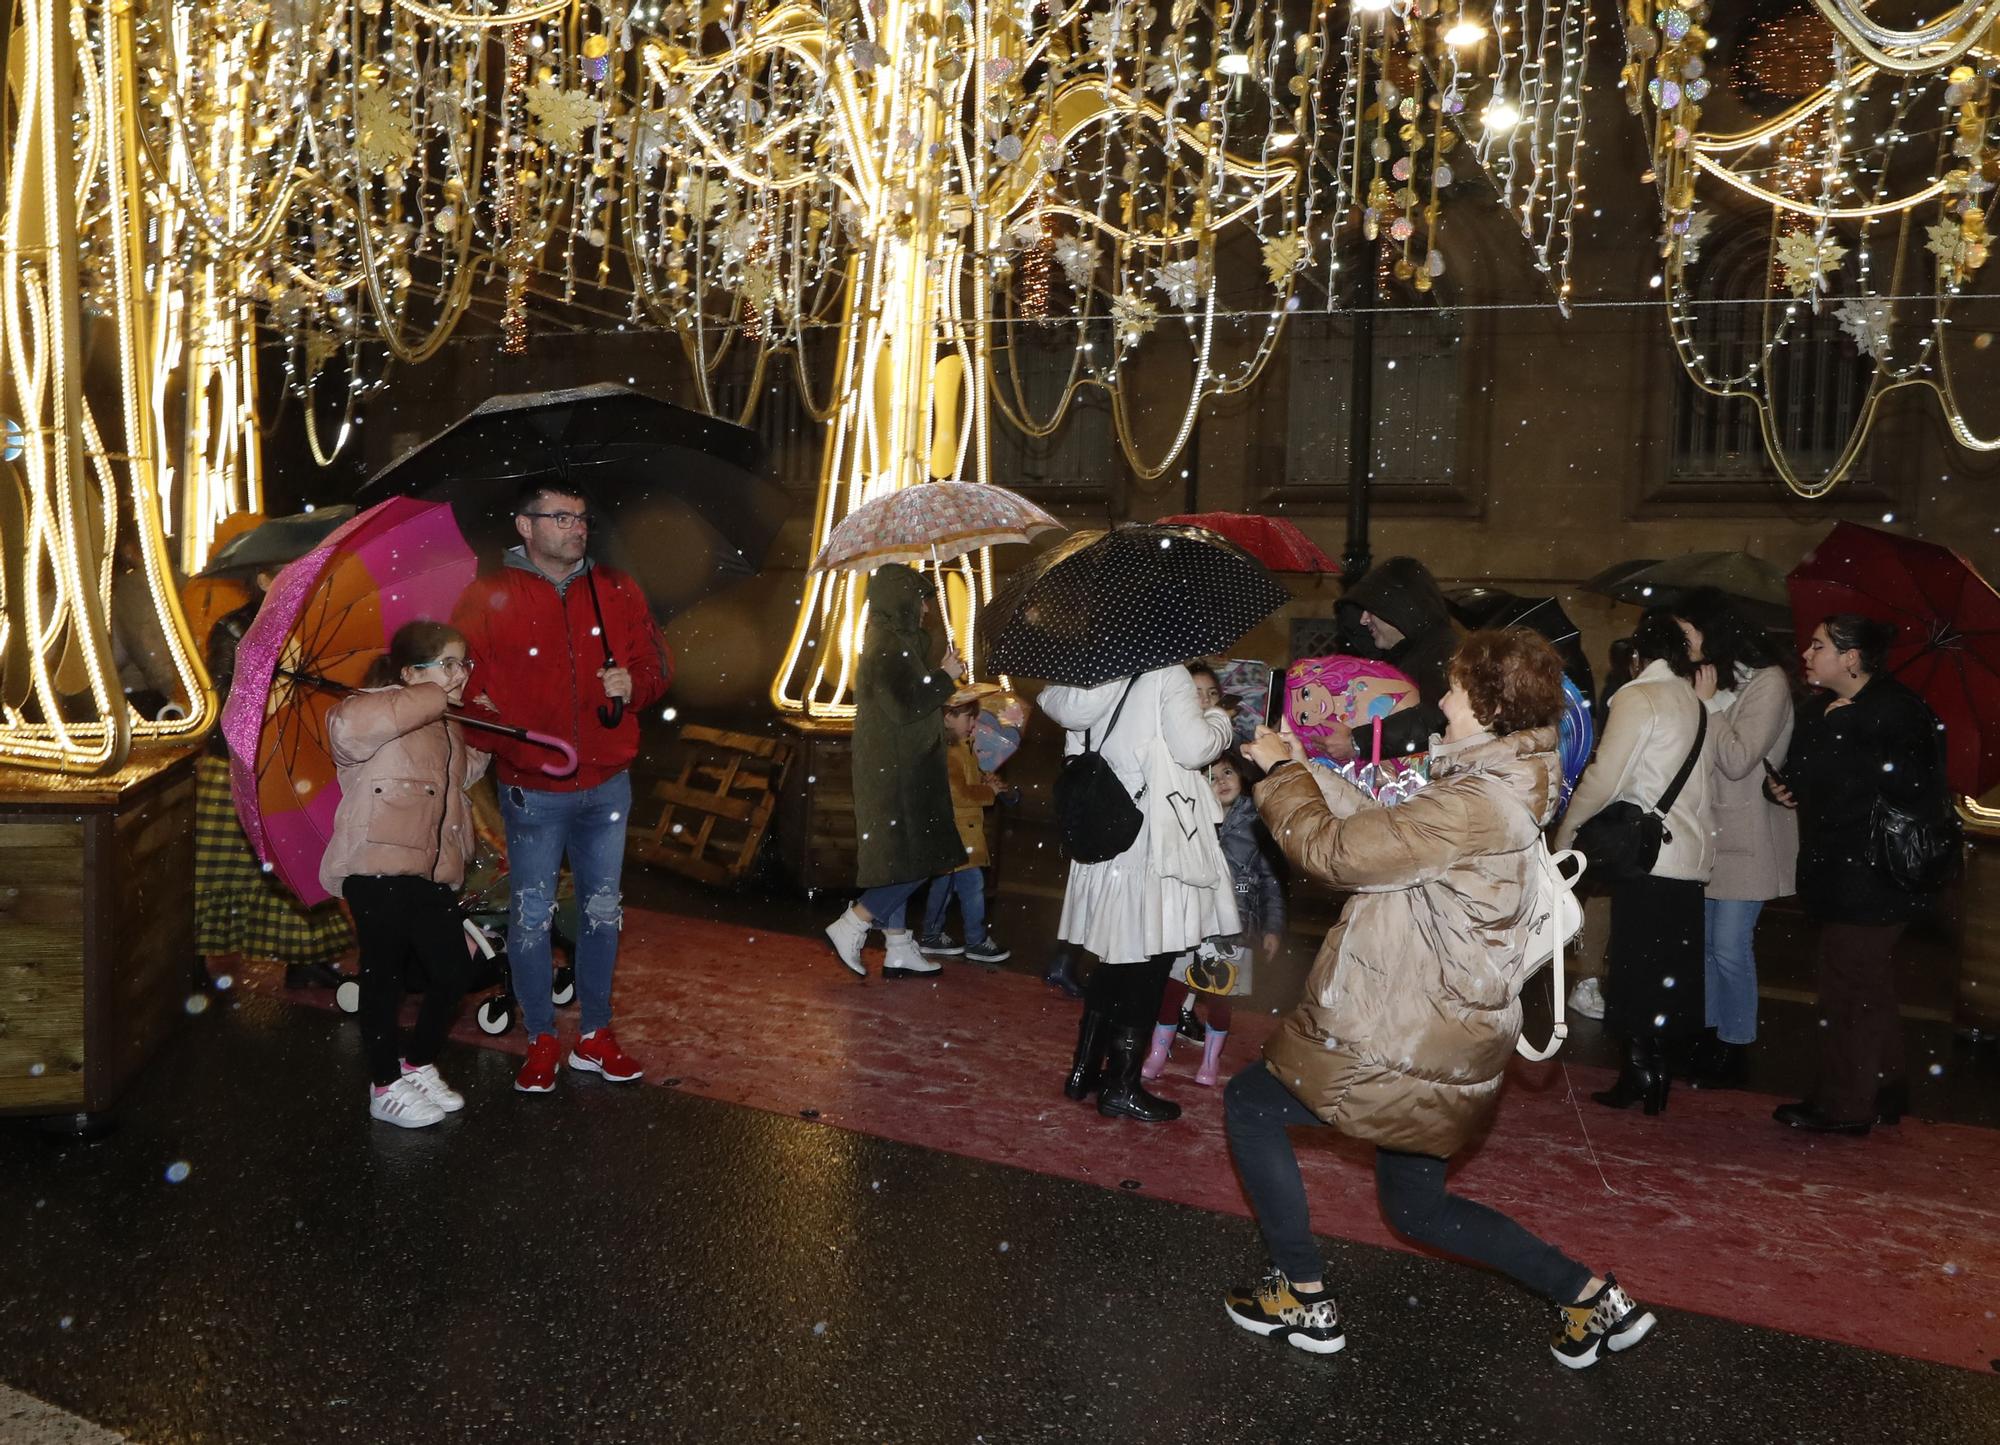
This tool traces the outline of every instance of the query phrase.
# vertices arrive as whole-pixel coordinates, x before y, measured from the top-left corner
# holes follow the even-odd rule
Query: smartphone
[[[1781,774],[1767,759],[1761,760],[1763,768],[1767,776],[1771,781],[1782,784],[1783,780]]]
[[[1284,669],[1273,667],[1269,670],[1267,696],[1264,722],[1266,727],[1280,731],[1284,713],[1286,673]]]

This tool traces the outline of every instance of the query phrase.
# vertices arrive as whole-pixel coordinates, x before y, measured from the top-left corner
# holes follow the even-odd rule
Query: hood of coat
[[[924,580],[918,572],[904,564],[885,564],[871,573],[867,593],[870,631],[880,627],[897,634],[912,635],[924,632],[923,609],[926,597]]]
[[[1340,599],[1391,623],[1409,639],[1417,639],[1441,627],[1449,631],[1451,624],[1448,604],[1442,592],[1424,565],[1412,557],[1392,557],[1371,570]]]

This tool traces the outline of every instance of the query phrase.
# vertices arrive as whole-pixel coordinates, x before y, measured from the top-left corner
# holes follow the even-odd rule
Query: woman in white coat
[[[1231,878],[1216,834],[1221,812],[1201,771],[1233,741],[1230,720],[1219,708],[1201,708],[1186,667],[1175,665],[1088,688],[1052,686],[1039,695],[1042,711],[1071,734],[1067,751],[1098,750],[1137,805],[1143,820],[1132,845],[1111,860],[1089,864],[1072,862],[1059,931],[1061,940],[1097,955],[1101,962],[1087,986],[1076,1052],[1064,1092],[1078,1101],[1097,1092],[1099,1114],[1159,1123],[1179,1117],[1179,1107],[1144,1090],[1140,1077],[1147,1041],[1173,961],[1208,937],[1238,930]]]

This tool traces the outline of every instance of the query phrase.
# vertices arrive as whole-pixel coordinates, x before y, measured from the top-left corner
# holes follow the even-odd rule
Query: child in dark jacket
[[[1260,951],[1267,962],[1279,951],[1286,922],[1285,897],[1249,787],[1260,773],[1233,747],[1209,767],[1210,781],[1225,817],[1218,827],[1219,839],[1230,869],[1241,926],[1239,934],[1206,939],[1198,951],[1182,956],[1176,963],[1161,1003],[1143,1078],[1158,1078],[1166,1066],[1185,1001],[1203,997],[1207,1013],[1202,1062],[1195,1076],[1198,1083],[1211,1086],[1219,1082],[1218,1060],[1232,1021],[1231,999],[1251,992],[1253,958]],[[1235,976],[1223,993],[1188,986],[1191,969],[1198,983],[1225,972],[1233,964]]]

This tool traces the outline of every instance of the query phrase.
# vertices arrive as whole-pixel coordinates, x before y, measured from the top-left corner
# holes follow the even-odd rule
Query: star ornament
[[[1823,292],[1829,290],[1828,276],[1839,269],[1848,248],[1829,237],[1822,237],[1810,232],[1795,232],[1785,236],[1778,244],[1776,258],[1786,285],[1794,296],[1804,298],[1816,290]]]

